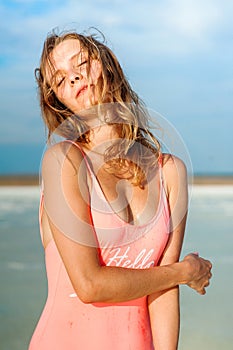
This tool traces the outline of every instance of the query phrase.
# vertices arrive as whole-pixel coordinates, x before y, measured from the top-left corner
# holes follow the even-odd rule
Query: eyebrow
[[[59,74],[63,74],[63,70],[59,69],[55,69],[52,75],[51,76],[51,86],[54,82],[54,78],[55,80],[56,78]],[[80,51],[71,56],[69,60],[71,61],[77,58],[77,59],[81,56],[82,58],[82,55],[86,55],[84,54],[88,52],[84,52],[86,51],[82,49]],[[82,64],[82,62],[80,62],[80,64],[78,66]]]
[[[76,58],[79,58],[81,56],[82,58],[82,54],[84,56],[86,52],[84,50],[80,50],[77,54],[76,52],[72,57],[71,55],[70,61],[71,61]]]

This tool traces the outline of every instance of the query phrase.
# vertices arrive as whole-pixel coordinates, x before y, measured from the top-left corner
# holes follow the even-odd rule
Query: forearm
[[[151,324],[151,328],[153,337],[154,346],[155,350],[176,350],[178,347],[179,332],[180,324],[179,296],[179,288],[175,287],[167,291],[150,295],[148,298],[148,304]]]
[[[123,302],[135,299],[161,291],[173,288],[180,284],[185,283],[186,277],[185,267],[182,262],[169,265],[151,268],[149,269],[130,269],[118,267],[107,267],[103,266],[99,268],[93,280],[89,280],[85,279],[85,288],[81,291],[75,288],[78,294],[84,302],[88,303],[99,302]]]

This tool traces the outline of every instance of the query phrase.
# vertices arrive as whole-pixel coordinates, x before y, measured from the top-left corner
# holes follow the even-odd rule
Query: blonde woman
[[[189,254],[179,263],[179,258],[183,240],[187,211],[187,178],[185,166],[181,160],[169,154],[162,154],[160,144],[150,131],[148,115],[142,103],[130,86],[115,55],[105,44],[91,35],[81,35],[73,32],[59,35],[51,34],[45,41],[39,68],[36,72],[43,118],[48,130],[48,140],[54,135],[59,135],[63,138],[45,152],[42,164],[42,191],[40,211],[41,234],[45,252],[48,283],[48,299],[30,343],[29,350],[76,350],[80,349],[125,350],[177,350],[179,331],[179,284],[185,284],[203,295],[211,277],[211,263],[195,254]]]

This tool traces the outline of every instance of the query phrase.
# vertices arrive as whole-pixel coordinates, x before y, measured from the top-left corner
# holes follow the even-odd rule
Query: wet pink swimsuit
[[[45,250],[45,256],[48,284],[48,298],[45,306],[30,343],[29,350],[133,350],[153,350],[152,336],[146,296],[135,300],[118,303],[105,303],[85,304],[77,296],[72,286],[54,241],[51,240]],[[114,228],[120,239],[126,235],[132,238],[134,234],[137,239],[128,239],[122,244],[112,246],[105,244],[105,248],[98,248],[100,259],[102,265],[139,269],[156,266],[166,246],[169,236],[168,231],[169,209],[162,179],[162,167],[160,163],[160,203],[155,216],[147,224],[139,226],[130,225],[122,220],[111,208],[105,197],[97,180],[86,159],[93,185],[89,200],[94,204],[91,210],[93,224],[98,238],[98,227]],[[102,206],[102,210],[94,210],[98,204]]]

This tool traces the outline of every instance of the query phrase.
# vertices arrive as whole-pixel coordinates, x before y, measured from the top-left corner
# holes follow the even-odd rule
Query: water
[[[202,255],[209,258],[213,263],[213,276],[210,287],[207,290],[206,296],[200,296],[185,286],[181,287],[182,299],[182,321],[180,350],[193,349],[229,350],[233,349],[233,305],[232,301],[233,293],[233,280],[232,276],[233,262],[233,186],[195,186],[193,190],[189,217],[183,251],[183,255],[190,251],[197,251]]]
[[[232,228],[233,210],[233,186],[194,186],[182,256],[191,251],[198,251],[202,255],[211,259],[213,263],[213,278],[205,296],[201,296],[186,286],[181,286],[181,333],[179,350],[192,350],[196,349],[207,350],[228,350],[233,349],[233,280],[232,276],[233,262],[233,232]],[[42,309],[46,296],[46,282],[43,252],[40,241],[38,223],[38,213],[39,187],[0,187],[0,234],[1,240],[0,255],[0,350],[26,350],[29,341]]]
[[[36,187],[28,187],[14,188],[0,187],[0,236],[1,240],[0,253],[0,341],[0,350],[26,350],[29,339],[40,312],[46,296],[46,282],[43,261],[43,253],[39,238],[38,222],[37,218],[38,208],[39,189]]]

